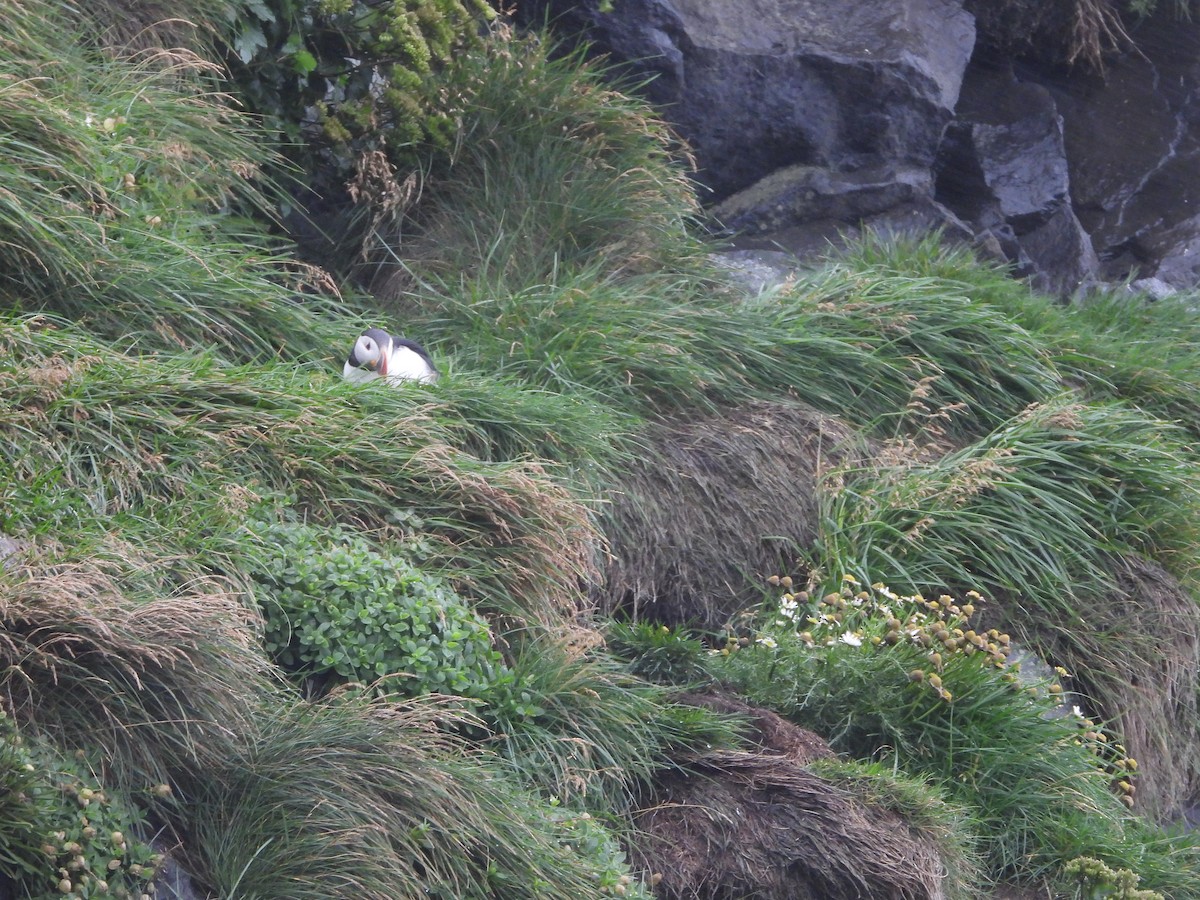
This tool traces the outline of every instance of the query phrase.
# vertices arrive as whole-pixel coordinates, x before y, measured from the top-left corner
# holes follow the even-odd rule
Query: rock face
[[[1177,21],[1168,11],[1130,28],[1134,44],[1107,56],[1103,73],[1049,59],[998,51],[1004,42],[977,30],[968,0],[619,0],[602,13],[600,0],[530,0],[520,7],[525,21],[552,21],[561,34],[581,34],[647,84],[642,88],[693,149],[713,226],[728,231],[743,248],[781,248],[804,256],[862,228],[924,232],[936,228],[1003,258],[1041,290],[1065,297],[1098,281],[1151,278],[1156,290],[1193,287],[1200,278],[1200,21]],[[996,28],[997,16],[988,16],[980,27]]]

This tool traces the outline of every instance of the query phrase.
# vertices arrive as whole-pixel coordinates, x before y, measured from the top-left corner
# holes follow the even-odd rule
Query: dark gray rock
[[[525,16],[537,22],[548,14],[561,28],[579,30],[617,61],[626,63],[640,76],[654,76],[646,91],[695,151],[701,181],[717,201],[749,186],[777,168],[803,164],[844,172],[884,166],[927,168],[932,164],[944,125],[950,120],[974,39],[973,19],[957,0],[867,0],[839,5],[822,0],[620,0],[613,13],[599,13],[596,0],[579,3],[543,0],[522,5]]]
[[[634,76],[649,80],[641,89],[694,150],[703,202],[741,248],[781,248],[803,257],[821,253],[866,229],[894,232],[939,229],[1011,264],[1014,274],[1055,295],[1069,296],[1096,283],[1155,277],[1172,289],[1192,289],[1200,282],[1200,19],[1181,20],[1166,10],[1130,25],[1134,43],[1121,53],[1109,48],[1103,71],[1064,64],[1071,22],[1044,16],[1042,6],[1023,4],[1040,37],[1020,43],[1009,17],[976,0],[683,0],[620,0],[605,14],[599,0],[523,0],[519,7],[526,22],[552,21],[559,33],[583,35]],[[980,11],[981,30],[976,48],[975,19],[963,6]]]
[[[1064,119],[1067,152],[1072,164],[1072,192],[1077,212],[1107,264],[1106,275],[1121,279],[1136,271],[1145,276],[1155,275],[1161,262],[1172,254],[1173,242],[1163,234],[1179,227],[1200,213],[1200,143],[1197,138],[1200,110],[1197,100],[1200,81],[1200,21],[1182,21],[1168,14],[1149,18],[1134,35],[1138,48],[1111,62],[1104,75],[1034,71],[1053,94]]]
[[[773,172],[753,186],[730,197],[709,209],[713,220],[734,237],[735,246],[745,249],[779,248],[802,258],[823,254],[867,229],[886,234],[925,234],[937,228],[958,239],[969,240],[972,232],[951,212],[933,199],[932,178],[928,170],[916,167],[900,168],[886,166],[841,173],[817,166],[797,165]]]
[[[989,236],[1017,274],[1028,278],[1037,289],[1059,296],[1071,296],[1097,279],[1100,264],[1089,237],[1074,212],[1071,196],[1070,168],[1065,148],[1063,123],[1052,94],[1043,86],[1018,81],[1009,68],[976,65],[965,79],[956,121],[949,127],[940,152],[936,197],[967,221],[978,237]]]

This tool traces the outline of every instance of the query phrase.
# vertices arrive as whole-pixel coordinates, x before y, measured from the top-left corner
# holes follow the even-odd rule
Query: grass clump
[[[311,898],[384,898],[425,896],[444,898],[611,898],[628,873],[592,824],[586,826],[538,801],[452,739],[443,724],[450,714],[431,706],[399,707],[346,698],[321,705],[289,704],[263,711],[252,739],[234,748],[195,798],[196,854],[220,896]]]
[[[131,357],[112,351],[69,328],[49,330],[37,321],[0,324],[0,343],[9,351],[0,361],[0,387],[7,405],[0,422],[0,444],[12,450],[4,456],[5,526],[12,534],[48,527],[38,508],[20,501],[35,494],[54,506],[62,527],[85,525],[99,517],[160,520],[205,496],[215,506],[245,511],[260,497],[290,496],[317,521],[343,521],[369,530],[394,528],[395,515],[418,509],[433,550],[432,568],[449,569],[471,582],[470,594],[485,606],[530,621],[556,622],[580,606],[579,584],[592,577],[597,536],[588,510],[537,461],[489,462],[461,452],[424,403],[425,392],[354,389],[327,373],[290,365],[228,367],[209,356]]]
[[[179,590],[162,575],[165,561],[143,557],[117,542],[105,548],[94,548],[87,561],[38,557],[8,567],[0,576],[0,658],[4,663],[0,695],[22,732],[63,748],[86,748],[98,756],[116,789],[137,790],[186,782],[189,774],[221,754],[229,735],[248,726],[255,698],[272,683],[254,632],[253,621],[228,585],[212,578],[194,580]]]
[[[1058,879],[1066,861],[1087,853],[1137,871],[1150,886],[1173,891],[1197,876],[1200,858],[1193,843],[1184,839],[1148,852],[1136,819],[1127,811],[1128,792],[1113,786],[1133,782],[1132,767],[1098,726],[1075,712],[1061,712],[1061,687],[1054,681],[1023,678],[1009,658],[1011,639],[998,632],[977,633],[969,627],[977,612],[973,599],[901,597],[880,584],[865,590],[852,580],[820,600],[784,589],[778,606],[751,642],[727,646],[717,657],[717,671],[757,702],[764,703],[829,739],[836,749],[861,759],[885,758],[905,773],[930,778],[977,818],[979,845],[990,879]]]
[[[26,313],[47,313],[81,321],[93,333],[142,350],[214,346],[236,359],[311,352],[321,345],[321,322],[331,318],[332,308],[315,296],[303,302],[284,283],[283,257],[271,249],[260,227],[228,217],[232,205],[263,207],[253,178],[270,156],[248,121],[204,82],[214,74],[212,65],[185,51],[176,51],[169,63],[155,57],[134,61],[87,51],[80,20],[66,7],[36,0],[0,9],[0,125],[0,175],[8,189],[0,199],[0,289],[5,305]]]
[[[407,217],[381,219],[376,229],[377,294],[395,300],[426,279],[478,281],[481,290],[516,292],[553,279],[556,271],[596,265],[605,275],[620,271],[644,272],[699,256],[704,250],[688,229],[699,208],[675,139],[645,103],[612,86],[603,65],[587,60],[583,49],[561,52],[534,35],[518,36],[501,27],[480,49],[465,54],[454,64],[451,83],[463,102],[455,146],[445,167],[432,170],[421,201]]]
[[[487,744],[530,784],[569,803],[598,811],[626,813],[638,789],[648,784],[664,761],[700,746],[732,746],[738,741],[734,724],[700,708],[676,702],[677,689],[656,685],[631,674],[628,667],[600,648],[573,653],[563,646],[540,641],[520,647],[512,663],[512,695],[479,712],[493,734]]]
[[[1196,539],[1197,472],[1178,429],[1129,407],[1085,406],[1064,398],[1031,407],[985,438],[958,451],[924,461],[910,448],[899,447],[900,461],[865,471],[861,479],[852,476],[829,492],[819,554],[830,570],[885,573],[892,582],[928,589],[955,582],[954,572],[966,575],[986,591],[1013,595],[1045,614],[1074,612],[1079,606],[1060,602],[1065,586],[1081,595],[1107,588],[1112,557],[1123,553],[1157,555],[1186,577],[1190,567],[1188,551]]]
[[[1200,327],[1194,313],[1194,297],[1184,291],[1152,302],[1126,288],[1093,292],[1068,304],[1051,303],[1009,275],[1005,269],[978,261],[967,248],[946,246],[935,239],[913,240],[868,238],[851,247],[850,255],[839,263],[851,270],[910,278],[931,279],[996,312],[1026,332],[1060,373],[1061,379],[1088,402],[1125,402],[1159,418],[1178,423],[1193,433],[1200,432],[1198,387],[1200,383]]]

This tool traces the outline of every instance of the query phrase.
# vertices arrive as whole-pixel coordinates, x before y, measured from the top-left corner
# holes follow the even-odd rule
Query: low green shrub
[[[477,697],[487,694],[497,680],[505,677],[499,653],[493,648],[488,624],[444,581],[420,569],[401,554],[384,552],[343,528],[293,523],[272,523],[255,530],[266,551],[250,573],[262,590],[257,599],[266,621],[266,650],[286,669],[307,676],[330,672],[343,681],[371,683],[381,680],[385,692],[413,696],[432,692]]]
[[[111,790],[97,773],[96,760],[82,749],[68,756],[43,741],[26,741],[0,712],[0,861],[6,874],[14,880],[21,896],[41,900],[55,896],[75,900],[105,896],[143,896],[153,881],[161,858],[145,840],[147,830],[144,815],[129,799]],[[146,786],[161,795],[167,788]]]

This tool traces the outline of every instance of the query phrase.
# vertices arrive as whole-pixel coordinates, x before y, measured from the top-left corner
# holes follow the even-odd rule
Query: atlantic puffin
[[[430,384],[438,379],[439,374],[428,353],[420,344],[400,336],[392,335],[381,329],[373,328],[365,331],[357,340],[344,365],[343,376],[348,381],[358,384],[381,378],[393,383],[408,381]]]

